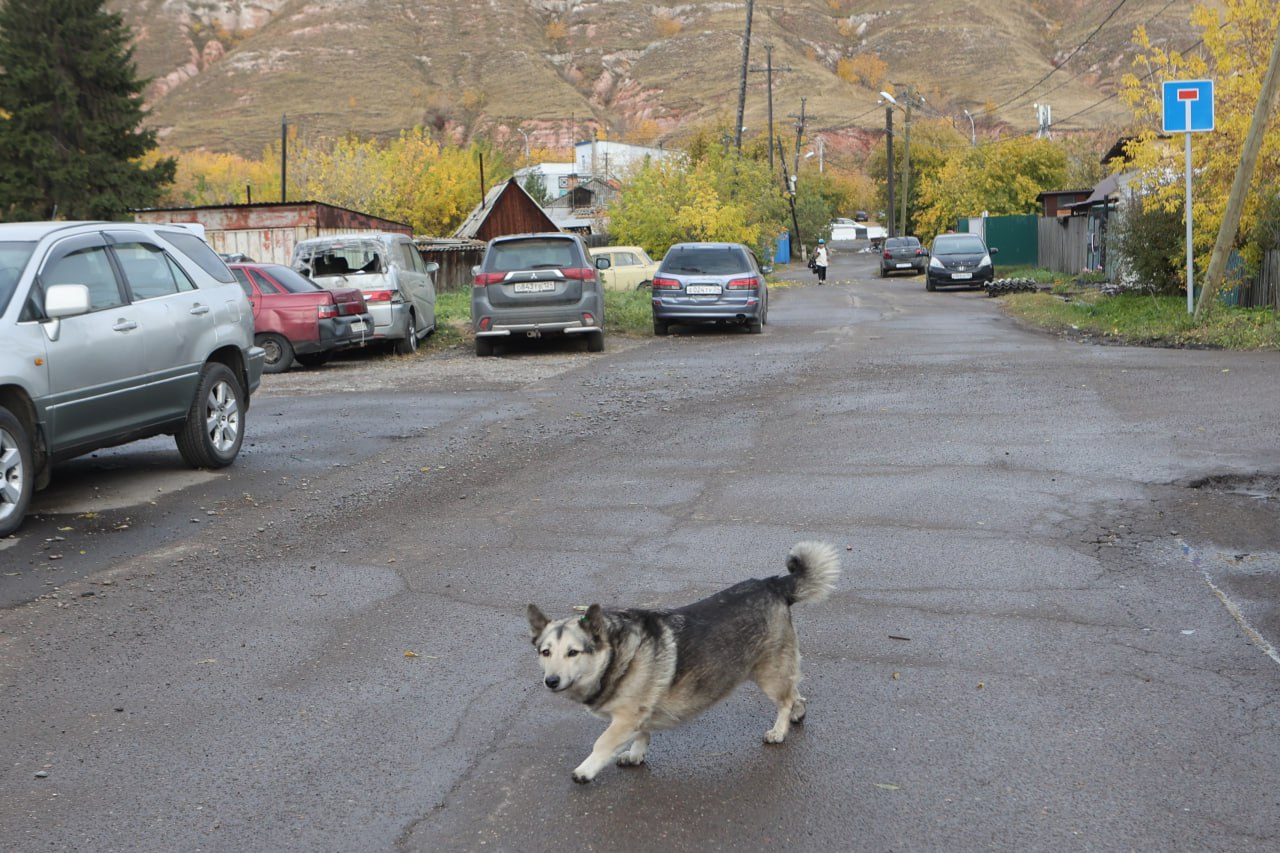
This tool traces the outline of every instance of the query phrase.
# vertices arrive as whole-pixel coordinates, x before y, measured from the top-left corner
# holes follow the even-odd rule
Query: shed
[[[472,283],[472,268],[482,262],[486,246],[484,241],[463,239],[418,237],[415,241],[420,253],[426,261],[439,263],[439,269],[435,277],[435,284],[438,292],[456,291],[469,288]]]
[[[1071,206],[1090,197],[1093,189],[1078,189],[1074,190],[1061,190],[1041,192],[1035,199],[1042,204],[1042,216],[1051,217],[1074,215]]]
[[[514,177],[495,186],[487,193],[483,202],[476,208],[453,234],[454,238],[487,241],[495,237],[524,233],[546,232],[560,230],[533,198],[523,189]]]
[[[313,237],[344,233],[380,231],[413,235],[409,225],[317,201],[281,202],[174,208],[153,208],[131,211],[136,221],[152,223],[198,223],[204,227],[206,238],[215,251],[225,254],[241,254],[260,262],[289,264],[297,241]]]

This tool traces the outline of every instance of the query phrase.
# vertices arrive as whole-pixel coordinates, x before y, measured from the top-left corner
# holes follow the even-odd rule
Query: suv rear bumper
[[[476,337],[502,337],[516,335],[538,336],[544,334],[581,334],[601,331],[601,325],[585,325],[580,321],[573,322],[552,322],[507,324],[496,326],[487,330],[474,332]]]

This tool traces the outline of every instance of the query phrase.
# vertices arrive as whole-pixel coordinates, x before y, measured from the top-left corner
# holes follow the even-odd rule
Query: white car
[[[34,491],[49,484],[53,464],[94,450],[160,434],[173,434],[182,459],[193,468],[221,468],[233,463],[242,444],[251,394],[260,386],[265,351],[255,345],[251,304],[228,267],[198,235],[178,224],[44,222],[0,225],[0,458],[0,537],[14,532],[22,522]]]

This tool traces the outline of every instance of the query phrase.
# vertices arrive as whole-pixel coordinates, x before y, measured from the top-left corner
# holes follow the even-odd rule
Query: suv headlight
[[[987,267],[992,265],[991,256],[988,254],[983,256],[979,263],[979,267]]]
[[[935,256],[930,257],[929,266],[932,268],[941,269],[945,268],[944,264]]]

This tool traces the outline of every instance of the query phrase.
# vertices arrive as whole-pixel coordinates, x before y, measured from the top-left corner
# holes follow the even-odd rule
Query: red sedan
[[[288,370],[295,360],[307,366],[315,366],[325,363],[333,351],[366,344],[372,335],[373,325],[362,291],[357,288],[324,289],[287,266],[273,264],[229,263],[252,305],[255,327],[255,343],[266,351],[265,373],[280,373]]]

